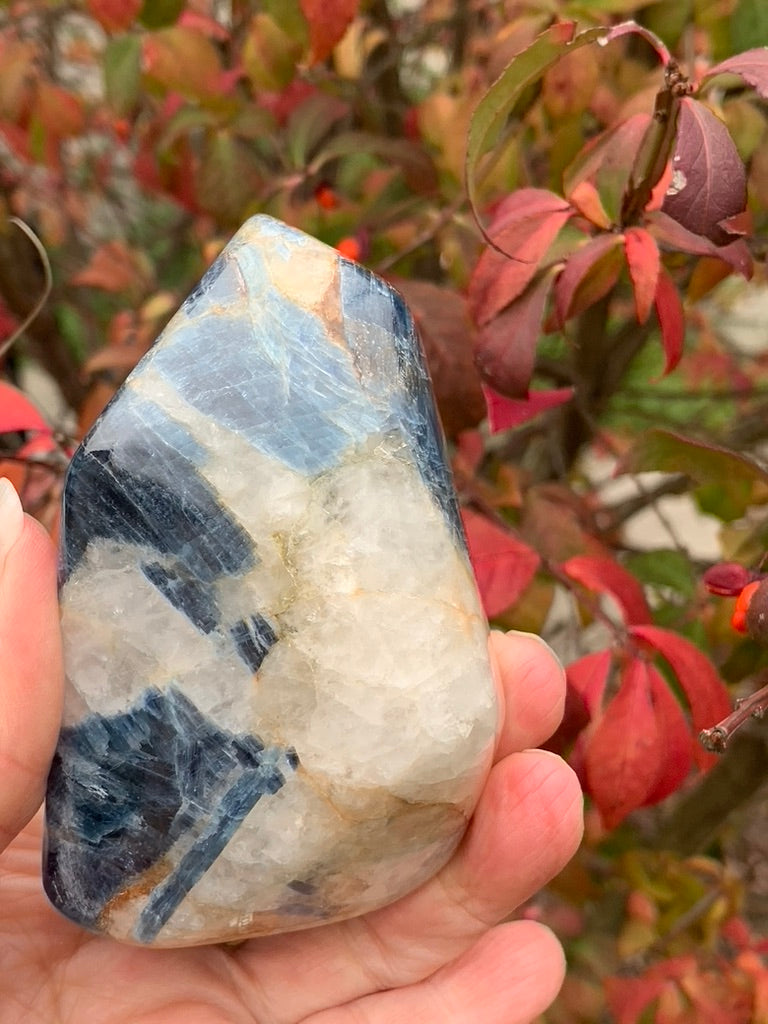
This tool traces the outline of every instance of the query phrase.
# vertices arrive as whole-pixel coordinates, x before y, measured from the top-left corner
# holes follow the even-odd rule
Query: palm
[[[498,760],[465,840],[449,865],[433,880],[394,905],[362,918],[301,932],[246,942],[238,946],[157,951],[130,947],[87,934],[50,909],[40,884],[41,823],[39,814],[10,842],[0,860],[0,1024],[85,1021],[95,1024],[207,1024],[253,1022],[260,1024],[387,1024],[450,1021],[514,1024],[528,1021],[555,996],[563,966],[554,941],[546,931],[526,921],[492,927],[549,878],[571,854],[579,834],[579,796],[572,776],[560,761],[539,752],[514,753],[541,741],[555,727],[562,703],[562,678],[550,656],[533,638],[496,638],[494,647],[508,713],[498,748]],[[5,673],[0,738],[0,837],[11,838],[39,801],[58,720],[60,678],[52,556],[46,539],[27,521],[7,555],[0,585],[0,645],[17,653]]]

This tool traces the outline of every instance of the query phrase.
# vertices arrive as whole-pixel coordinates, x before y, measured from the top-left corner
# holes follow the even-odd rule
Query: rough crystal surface
[[[49,782],[44,880],[49,897],[62,912],[84,926],[130,942],[166,946],[206,943],[316,925],[381,907],[421,883],[449,858],[466,825],[488,768],[497,712],[486,650],[486,625],[478,603],[419,343],[405,305],[388,285],[327,247],[269,218],[255,217],[244,226],[201,281],[82,444],[73,461],[65,489],[61,555],[61,600],[67,681],[65,719]]]

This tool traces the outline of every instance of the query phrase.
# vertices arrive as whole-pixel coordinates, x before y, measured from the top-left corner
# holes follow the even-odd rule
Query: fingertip
[[[16,538],[4,548],[0,580],[0,767],[0,848],[29,820],[41,802],[46,777],[60,725],[63,694],[63,679],[56,585],[56,550],[42,526],[28,516],[22,516]],[[3,511],[0,507],[0,533],[3,526]]]
[[[495,675],[502,694],[501,705],[505,710],[496,753],[497,759],[501,759],[511,752],[537,746],[546,741],[556,730],[563,716],[566,689],[564,669],[549,645],[535,634],[515,632],[502,633],[494,631],[490,637],[490,652]]]

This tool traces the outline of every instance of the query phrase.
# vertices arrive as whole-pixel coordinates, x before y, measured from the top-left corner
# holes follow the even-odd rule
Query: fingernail
[[[4,561],[9,551],[21,535],[24,525],[24,513],[16,490],[7,478],[3,477],[0,481],[0,560]]]
[[[558,654],[554,650],[542,637],[537,634],[525,631],[515,630],[508,630],[505,635],[520,637],[528,640],[532,639],[537,641],[550,654],[564,672],[564,665]]]

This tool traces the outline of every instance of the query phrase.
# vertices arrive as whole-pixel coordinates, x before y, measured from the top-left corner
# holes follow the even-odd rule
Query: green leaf
[[[750,457],[725,448],[660,429],[651,429],[644,434],[621,460],[618,471],[624,473],[634,473],[652,471],[683,473],[702,483],[742,481],[760,481],[768,484],[768,470]]]
[[[471,204],[475,210],[477,206],[477,171],[479,162],[497,143],[508,118],[525,90],[539,80],[547,69],[557,63],[569,48],[569,44],[576,45],[573,39],[575,22],[563,22],[553,25],[538,37],[525,49],[515,56],[499,77],[487,91],[475,110],[471,119],[467,146],[466,165],[467,188]],[[583,40],[578,45],[593,41],[602,34],[602,30],[593,30],[576,38]]]
[[[303,46],[307,46],[309,37],[307,21],[301,9],[299,0],[262,0],[261,7],[265,13],[269,15],[282,31]]]
[[[689,558],[677,549],[641,552],[628,556],[625,562],[626,568],[644,584],[655,587],[663,587],[673,590],[687,598],[692,598],[696,590],[696,580]]]
[[[107,45],[104,55],[104,68],[106,97],[109,104],[118,116],[125,117],[133,111],[139,100],[141,93],[141,38],[134,34],[124,34],[111,39]]]
[[[254,205],[262,182],[260,164],[248,144],[223,131],[209,132],[202,150],[199,170],[196,175],[196,189],[198,200],[204,209],[233,227],[244,220]]]
[[[139,15],[139,19],[144,26],[150,29],[157,29],[174,24],[184,8],[185,0],[146,0]]]
[[[696,489],[694,495],[697,505],[702,512],[719,519],[724,522],[731,522],[744,516],[753,499],[753,489],[751,480],[731,480],[725,485],[721,483],[708,483]]]
[[[347,114],[348,107],[341,101],[329,95],[318,93],[312,95],[292,112],[286,128],[286,139],[291,166],[296,169],[302,169],[306,167],[313,154],[324,138],[338,121]]]
[[[59,331],[68,349],[78,364],[82,364],[85,360],[88,353],[87,341],[88,337],[88,328],[80,311],[74,306],[67,303],[61,303],[54,308],[54,315]]]
[[[728,20],[730,27],[732,52],[736,53],[760,46],[768,45],[768,6],[764,0],[741,0]]]
[[[242,50],[242,61],[245,72],[255,89],[279,91],[285,88],[294,78],[302,51],[302,44],[282,29],[273,18],[264,13],[257,13],[252,17]]]

